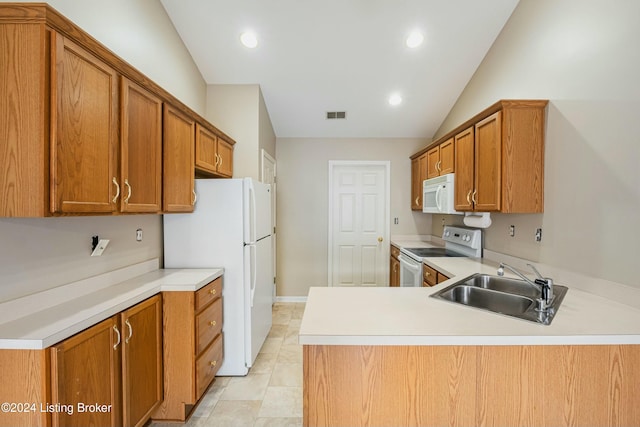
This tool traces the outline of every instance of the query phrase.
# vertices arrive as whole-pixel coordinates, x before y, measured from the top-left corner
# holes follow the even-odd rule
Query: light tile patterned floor
[[[296,342],[305,303],[276,303],[273,308],[273,326],[252,368],[246,377],[218,377],[201,402],[185,426],[192,427],[302,427],[302,347]],[[179,426],[179,424],[152,423],[150,427]]]

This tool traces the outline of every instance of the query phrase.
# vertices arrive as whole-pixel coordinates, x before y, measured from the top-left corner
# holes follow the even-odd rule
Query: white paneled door
[[[389,162],[343,162],[333,161],[329,165],[329,286],[387,286],[388,273],[389,245],[388,241],[389,193]]]

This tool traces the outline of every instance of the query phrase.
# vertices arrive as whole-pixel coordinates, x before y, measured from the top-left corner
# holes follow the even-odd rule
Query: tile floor
[[[273,326],[252,368],[246,377],[217,377],[215,381],[185,426],[190,427],[292,427],[302,426],[302,346],[298,345],[297,338],[305,303],[276,303],[273,308]],[[180,426],[177,424],[151,423],[150,427]]]

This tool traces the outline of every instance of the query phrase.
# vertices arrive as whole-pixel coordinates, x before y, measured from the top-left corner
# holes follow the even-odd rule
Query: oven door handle
[[[398,258],[401,264],[407,268],[417,273],[419,273],[421,268],[421,263],[419,263],[410,258],[407,257],[402,254],[400,254]]]

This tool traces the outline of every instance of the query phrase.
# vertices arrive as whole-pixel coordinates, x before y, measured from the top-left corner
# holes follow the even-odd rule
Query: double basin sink
[[[522,280],[484,274],[474,274],[443,289],[431,295],[431,297],[479,309],[510,316],[546,325],[551,323],[568,289],[567,287],[558,285],[553,286],[554,297],[547,309],[543,311],[537,310],[537,300],[542,295],[539,288]]]

